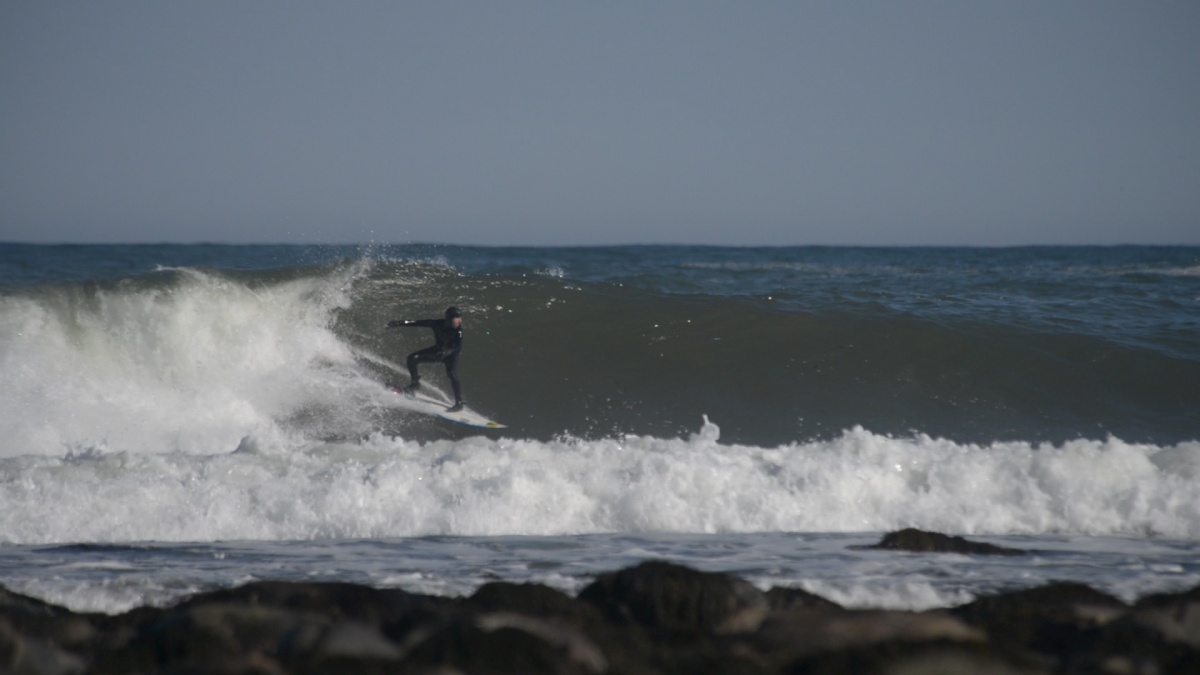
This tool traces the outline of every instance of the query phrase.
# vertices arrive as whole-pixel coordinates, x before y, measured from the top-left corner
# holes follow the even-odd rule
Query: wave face
[[[0,245],[0,541],[19,543],[637,532],[873,531],[913,526],[965,533],[1090,533],[1200,537],[1200,359],[1196,249],[938,251],[807,249],[541,249],[204,247],[25,247]],[[382,382],[404,382],[404,355],[431,342],[428,329],[385,330],[388,319],[436,317],[450,303],[466,310],[467,336],[460,371],[468,404],[510,425],[501,438],[412,413]],[[446,390],[444,377],[432,366],[426,381]]]

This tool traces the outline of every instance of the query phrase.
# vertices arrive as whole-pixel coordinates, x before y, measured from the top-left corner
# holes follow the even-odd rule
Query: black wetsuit
[[[461,391],[457,370],[457,361],[462,348],[463,338],[463,329],[454,328],[450,319],[426,319],[424,320],[402,320],[389,322],[388,327],[427,327],[433,330],[435,337],[435,345],[409,354],[407,358],[407,365],[413,385],[419,382],[418,364],[424,362],[442,362],[452,386],[456,405],[462,403]]]

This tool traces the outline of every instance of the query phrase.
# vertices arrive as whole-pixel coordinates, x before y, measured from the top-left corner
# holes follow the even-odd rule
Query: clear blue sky
[[[43,242],[420,242],[551,245],[625,243],[967,245],[1158,243],[1200,244],[1200,3],[1107,1],[643,2],[206,2],[8,0],[0,5],[0,240]]]

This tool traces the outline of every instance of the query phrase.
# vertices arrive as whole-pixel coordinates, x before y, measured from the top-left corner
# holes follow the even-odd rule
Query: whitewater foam
[[[344,288],[356,270],[322,278],[307,278],[255,288],[208,273],[183,269],[173,283],[147,284],[139,289],[126,282],[111,288],[46,288],[36,297],[0,297],[0,368],[7,386],[0,390],[0,457],[98,452],[209,454],[227,452],[249,433],[264,433],[289,413],[331,400],[338,381],[329,371],[353,363],[353,353],[329,330],[331,312],[350,303]]]
[[[289,444],[290,439],[248,443],[225,455],[108,453],[58,457],[30,456],[0,460],[0,541],[16,543],[339,539],[456,535],[558,535],[615,532],[861,532],[913,527],[967,534],[1079,533],[1200,538],[1200,442],[1166,447],[1131,445],[1114,439],[1040,448],[1018,443],[978,447],[925,438],[893,439],[855,429],[832,441],[765,448],[720,444],[716,425],[707,423],[687,440],[643,437],[545,442],[477,437],[423,444],[377,433],[360,442]]]

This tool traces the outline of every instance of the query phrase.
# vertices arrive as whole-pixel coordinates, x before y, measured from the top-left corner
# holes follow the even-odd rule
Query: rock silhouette
[[[447,598],[341,583],[262,582],[194,595],[168,608],[140,608],[118,615],[78,613],[0,588],[0,673],[67,675],[78,673],[362,673],[465,674],[550,673],[558,675],[713,673],[998,673],[1159,673],[1168,675],[1200,672],[1200,586],[1181,593],[1149,596],[1131,605],[1082,584],[1060,583],[985,596],[959,607],[924,612],[848,609],[800,589],[774,588],[764,592],[735,575],[704,572],[668,562],[653,561],[599,575],[575,597],[541,584],[488,583],[466,598]]]

